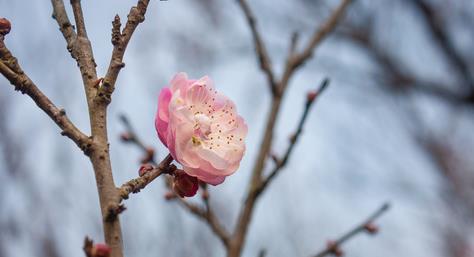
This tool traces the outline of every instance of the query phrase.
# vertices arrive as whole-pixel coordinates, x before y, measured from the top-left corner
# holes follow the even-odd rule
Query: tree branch
[[[368,29],[352,28],[351,29],[342,31],[339,35],[350,40],[370,53],[371,57],[382,67],[385,79],[383,84],[391,87],[396,90],[412,90],[435,97],[453,105],[474,105],[474,91],[470,93],[458,93],[447,88],[447,86],[433,81],[425,81],[410,74],[407,74],[392,56],[383,49],[374,44],[370,39]]]
[[[244,13],[252,33],[255,48],[258,58],[259,63],[262,70],[267,76],[269,86],[271,91],[274,96],[280,93],[277,90],[277,84],[275,80],[273,71],[271,65],[271,61],[266,49],[265,45],[261,38],[260,34],[256,27],[256,20],[246,0],[236,0]]]
[[[91,139],[79,130],[68,118],[64,109],[60,109],[54,105],[50,99],[45,95],[41,91],[28,76],[24,73],[16,59],[7,48],[4,42],[3,36],[0,36],[0,73],[9,80],[11,84],[15,86],[15,90],[19,91],[23,94],[27,94],[35,102],[37,106],[45,112],[62,130],[61,134],[69,138],[81,149],[87,154],[89,154],[92,141]]]
[[[435,10],[423,0],[416,1],[409,1],[417,7],[425,20],[432,35],[447,58],[456,68],[457,70],[463,78],[468,88],[471,92],[474,91],[474,78],[472,75],[472,69],[470,69],[469,65],[458,52],[449,37],[445,30],[443,29],[443,25]]]
[[[182,198],[178,197],[175,199],[178,199],[180,204],[193,214],[207,223],[214,233],[221,241],[227,248],[229,244],[229,236],[228,234],[219,222],[217,218],[211,210],[210,208],[204,209],[194,204],[190,203]]]
[[[71,27],[65,11],[63,0],[51,0],[53,7],[53,17],[55,17],[68,44],[68,49],[78,65],[81,72],[84,87],[88,105],[91,129],[93,141],[90,159],[94,169],[102,214],[105,240],[112,250],[112,257],[123,257],[123,247],[120,223],[117,214],[119,209],[116,204],[121,202],[121,197],[114,183],[110,159],[107,129],[107,106],[110,102],[110,96],[113,90],[107,90],[113,86],[118,75],[117,71],[113,77],[113,83],[111,84],[110,76],[106,78],[102,86],[97,78],[96,66],[90,41],[87,36],[83,15],[79,0],[70,0],[73,10],[77,27],[77,36],[71,31]],[[140,10],[146,10],[149,0],[138,0],[138,7],[132,7],[127,24],[122,35],[122,48],[118,49],[114,48],[114,53],[118,51],[120,59],[124,54],[126,46],[132,35],[132,33],[138,23],[143,21],[143,14]],[[117,24],[114,24],[114,31],[117,31]],[[105,89],[106,94],[102,93]]]
[[[53,8],[53,13],[52,17],[56,20],[59,26],[59,28],[63,35],[67,43],[67,48],[69,52],[72,52],[72,47],[77,36],[74,30],[74,26],[71,24],[66,12],[64,4],[65,3],[61,0],[51,0],[51,1]]]
[[[131,180],[125,183],[118,189],[120,195],[122,199],[128,199],[131,193],[136,193],[143,189],[156,178],[163,174],[168,174],[174,171],[177,168],[173,165],[171,165],[173,158],[169,153],[160,163],[159,165],[146,173],[142,176]]]
[[[86,30],[85,25],[82,8],[81,5],[81,0],[70,0],[70,2],[72,6],[75,20],[77,29],[77,35],[80,37],[87,37],[87,33]]]
[[[301,65],[310,58],[312,57],[314,50],[330,32],[332,32],[338,23],[341,19],[347,8],[351,2],[351,0],[342,0],[341,4],[339,5],[329,18],[320,28],[316,29],[310,41],[301,54],[296,54],[291,62],[291,70],[295,69]]]
[[[313,52],[316,47],[335,27],[345,11],[351,0],[343,0],[341,4],[325,23],[321,28],[317,29],[309,44],[301,54],[296,54],[297,35],[292,41],[289,52],[292,53],[288,58],[282,78],[277,84],[278,85],[277,94],[273,94],[272,103],[265,127],[265,131],[258,155],[253,168],[251,178],[245,200],[238,216],[238,220],[232,238],[228,253],[228,257],[236,257],[240,256],[246,236],[247,230],[251,220],[253,210],[259,194],[260,187],[262,183],[262,174],[268,154],[271,148],[274,129],[284,94],[288,86],[290,79],[297,68],[312,56]],[[249,22],[251,29],[255,22]],[[247,13],[244,4],[244,13]]]
[[[376,226],[374,228],[373,222],[383,214],[390,208],[390,203],[385,203],[371,215],[363,222],[352,229],[335,241],[330,242],[326,248],[312,257],[322,257],[330,254],[334,254],[341,251],[340,249],[341,245],[352,238],[356,235],[364,231],[373,234],[377,232]]]
[[[261,194],[265,190],[268,185],[279,173],[286,164],[298,140],[302,133],[304,124],[305,124],[307,117],[312,105],[321,93],[326,89],[329,84],[328,78],[324,79],[319,88],[316,92],[314,92],[315,96],[308,96],[303,113],[298,124],[297,130],[292,136],[290,140],[290,144],[287,149],[282,159],[277,160],[276,165],[270,173],[263,181],[257,190],[257,194]]]
[[[111,102],[111,95],[115,89],[115,85],[119,72],[125,65],[123,62],[124,55],[129,42],[137,26],[145,20],[145,16],[150,0],[139,0],[136,6],[132,7],[129,13],[127,22],[122,32],[120,34],[120,17],[116,15],[112,24],[112,43],[114,46],[109,66],[103,82],[103,84],[99,91],[98,96],[100,98],[107,104]]]
[[[73,8],[74,15],[77,27],[78,33],[74,32],[74,26],[71,25],[65,9],[63,0],[51,0],[53,8],[53,17],[57,22],[62,33],[67,43],[67,49],[71,54],[71,55],[76,61],[80,69],[85,91],[89,109],[89,113],[91,120],[91,125],[98,121],[94,116],[91,110],[93,98],[92,96],[95,95],[97,84],[96,64],[93,55],[92,47],[87,35],[81,7],[80,0],[71,0],[71,4]]]

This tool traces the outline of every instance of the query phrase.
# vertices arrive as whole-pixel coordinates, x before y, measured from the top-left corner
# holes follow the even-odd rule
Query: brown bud
[[[127,142],[131,141],[132,137],[132,135],[130,133],[126,132],[125,132],[121,134],[120,137],[123,142]]]
[[[110,257],[111,250],[109,246],[105,244],[96,244],[92,247],[91,252],[91,257]]]
[[[154,157],[154,149],[150,147],[148,147],[147,149],[146,147],[146,152],[144,156],[141,160],[141,164],[142,163],[144,164],[152,161]]]
[[[371,223],[367,223],[366,225],[365,223],[364,229],[370,234],[376,234],[379,230],[378,226],[374,225],[376,224]]]
[[[203,200],[208,200],[209,198],[209,194],[208,190],[203,190],[201,196]]]
[[[339,246],[337,242],[330,240],[327,243],[327,247],[328,251],[329,251],[336,256],[340,257],[344,255],[344,253],[340,247]]]
[[[0,18],[0,35],[5,35],[9,33],[11,29],[11,25],[10,21],[5,18]]]
[[[166,192],[164,196],[165,200],[169,200],[168,201],[173,199],[176,198],[176,194],[173,192],[170,191]]]
[[[178,170],[174,172],[172,187],[176,194],[177,194],[181,197],[191,197],[195,195],[196,194],[199,187],[198,183],[198,179],[195,177],[190,176],[183,171],[182,170]]]
[[[153,170],[154,169],[153,165],[149,164],[142,164],[139,169],[139,176],[141,177],[145,175],[147,173]]]
[[[309,91],[307,94],[307,102],[311,102],[315,100],[318,94],[317,92],[313,90],[314,91]]]

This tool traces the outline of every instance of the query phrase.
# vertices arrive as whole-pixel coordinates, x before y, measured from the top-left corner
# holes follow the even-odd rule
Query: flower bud
[[[126,132],[125,132],[121,134],[120,137],[123,142],[128,142],[132,139],[132,135],[130,133]]]
[[[313,102],[316,98],[318,94],[316,91],[312,90],[313,91],[309,91],[307,94],[307,102]]]
[[[5,18],[0,18],[0,35],[5,35],[9,33],[11,29],[11,25],[10,21]]]
[[[375,224],[371,223],[367,223],[366,225],[365,223],[364,229],[368,232],[366,233],[372,234],[376,234],[378,232],[379,228]]]
[[[176,198],[176,194],[174,192],[170,191],[169,191],[165,193],[164,196],[165,200],[167,200],[168,201],[173,199]]]
[[[153,165],[149,164],[142,164],[139,169],[139,176],[141,177],[143,176],[148,172],[152,171],[154,169]]]
[[[154,153],[155,153],[154,149],[150,147],[147,147],[146,150],[144,157],[141,159],[141,163],[143,163],[144,164],[152,161],[154,157]]]
[[[176,170],[174,176],[172,186],[175,193],[179,195],[181,197],[191,197],[195,195],[196,194],[199,187],[197,178],[187,175],[184,171],[180,170]]]
[[[327,249],[333,254],[338,257],[340,257],[344,255],[344,253],[337,242],[330,240],[327,243]]]
[[[105,244],[96,244],[92,247],[91,252],[91,257],[110,257],[111,250],[109,246]]]
[[[203,190],[202,193],[201,197],[202,197],[203,200],[207,201],[209,198],[209,192],[207,190]]]

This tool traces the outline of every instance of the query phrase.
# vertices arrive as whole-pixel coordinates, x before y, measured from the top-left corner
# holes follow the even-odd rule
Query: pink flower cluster
[[[158,109],[155,120],[155,125],[159,138],[168,149],[175,160],[180,163],[187,174],[207,183],[214,185],[222,183],[226,177],[234,173],[238,168],[245,151],[245,139],[247,132],[247,126],[241,116],[238,115],[234,103],[225,96],[216,91],[210,78],[205,76],[197,80],[188,79],[187,73],[178,73],[171,81],[169,86],[162,89],[159,96]]]

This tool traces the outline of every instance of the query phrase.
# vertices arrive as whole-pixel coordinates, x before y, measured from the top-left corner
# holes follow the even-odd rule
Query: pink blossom
[[[158,101],[158,109],[155,121],[155,125],[159,138],[169,150],[174,159],[182,165],[184,170],[188,175],[196,177],[200,180],[213,185],[221,184],[226,177],[234,173],[238,168],[245,151],[245,139],[247,132],[247,126],[242,117],[238,115],[234,103],[225,96],[216,91],[210,78],[205,76],[197,80],[189,80],[186,73],[178,73],[171,81],[169,85],[161,90]]]

